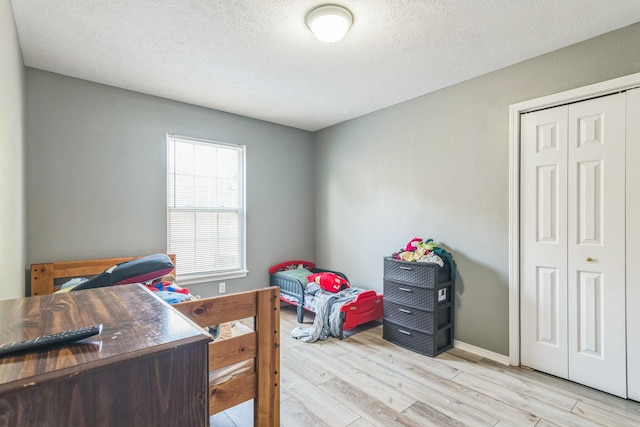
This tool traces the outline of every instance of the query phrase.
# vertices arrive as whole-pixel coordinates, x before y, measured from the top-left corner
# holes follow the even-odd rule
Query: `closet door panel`
[[[640,401],[640,89],[635,89],[627,92],[627,144],[626,167],[627,228],[626,251],[627,297],[626,303],[627,309],[627,355],[628,377],[628,398]]]
[[[521,204],[521,357],[521,364],[564,378],[568,378],[567,333],[567,240],[566,236],[567,202],[567,126],[568,110],[565,106],[525,114],[521,118],[521,153],[522,157]]]
[[[602,275],[597,273],[587,272],[578,272],[578,308],[579,318],[577,324],[578,325],[577,349],[578,353],[587,354],[601,359],[605,356],[602,353],[603,330],[602,308],[603,296]]]
[[[569,105],[568,173],[568,297],[569,379],[626,398],[625,235],[625,173],[625,127],[626,95],[622,93]]]

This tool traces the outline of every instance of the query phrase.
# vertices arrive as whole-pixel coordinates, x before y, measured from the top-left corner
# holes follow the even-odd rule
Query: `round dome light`
[[[336,5],[322,5],[312,10],[307,14],[306,21],[307,25],[317,38],[323,42],[332,43],[341,40],[346,34],[353,22],[353,16],[346,8]]]

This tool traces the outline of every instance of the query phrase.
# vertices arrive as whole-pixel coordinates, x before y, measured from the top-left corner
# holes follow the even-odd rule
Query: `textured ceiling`
[[[338,0],[354,14],[354,25],[342,42],[327,44],[317,41],[305,26],[304,16],[312,7],[325,3],[317,0],[11,0],[25,65],[88,80],[308,130],[317,130],[598,35],[640,21],[640,0]]]

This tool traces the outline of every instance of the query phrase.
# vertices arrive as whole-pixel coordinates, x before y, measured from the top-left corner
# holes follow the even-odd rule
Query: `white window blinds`
[[[180,284],[194,283],[221,278],[240,277],[246,275],[245,260],[245,209],[244,184],[245,146],[167,135],[168,190],[167,205],[167,248],[169,253],[175,253],[177,258],[177,269]]]

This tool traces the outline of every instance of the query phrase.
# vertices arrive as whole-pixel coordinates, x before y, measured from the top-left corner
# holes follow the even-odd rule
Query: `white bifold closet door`
[[[626,97],[623,93],[525,114],[521,118],[521,359],[523,365],[621,396],[627,397],[625,270],[625,135]]]

